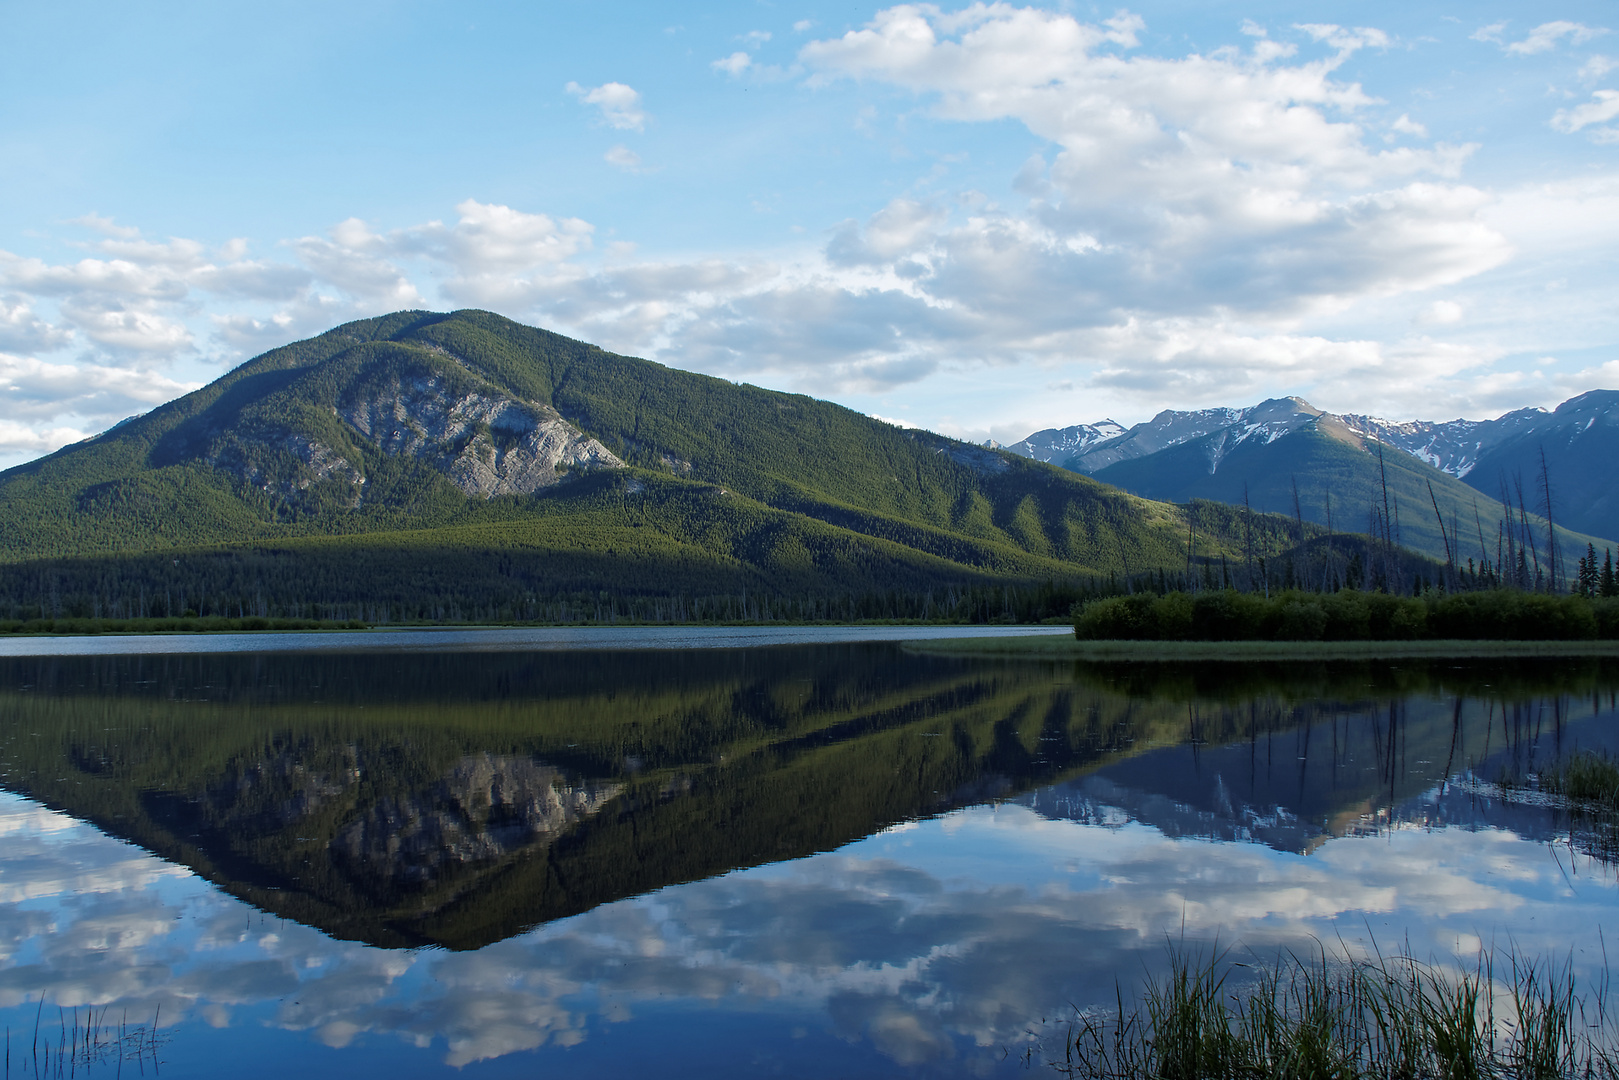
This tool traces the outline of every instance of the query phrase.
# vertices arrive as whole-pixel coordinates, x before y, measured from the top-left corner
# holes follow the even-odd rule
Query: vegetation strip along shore
[[[1081,641],[1065,636],[1036,636],[1020,638],[963,638],[905,642],[905,650],[924,653],[1052,660],[1175,662],[1188,661],[1347,660],[1431,658],[1614,656],[1619,656],[1619,641],[1485,641],[1466,639],[1411,641],[1214,641],[1176,642],[1128,640]]]

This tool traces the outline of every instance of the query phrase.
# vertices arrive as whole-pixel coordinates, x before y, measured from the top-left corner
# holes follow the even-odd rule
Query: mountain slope
[[[1435,501],[1444,517],[1444,529],[1460,563],[1485,559],[1498,566],[1501,529],[1505,518],[1498,503],[1413,457],[1385,450],[1380,463],[1374,448],[1323,415],[1268,438],[1234,439],[1225,431],[1101,469],[1097,478],[1150,498],[1184,501],[1194,498],[1241,504],[1246,496],[1256,510],[1291,514],[1296,482],[1299,511],[1306,520],[1326,524],[1329,498],[1335,531],[1367,532],[1374,517],[1384,514],[1383,479],[1387,479],[1388,511],[1401,544],[1443,561],[1447,544],[1435,515]],[[1558,539],[1565,576],[1588,542],[1600,546],[1609,542],[1559,528]],[[1530,527],[1541,558],[1546,557],[1544,522],[1532,515]],[[1210,460],[1218,458],[1218,469],[1211,469]]]
[[[1465,482],[1487,495],[1497,495],[1503,479],[1511,486],[1521,476],[1526,488],[1533,489],[1539,476],[1542,449],[1552,485],[1554,519],[1572,529],[1609,537],[1619,536],[1619,391],[1595,390],[1566,401],[1549,414],[1540,412],[1507,430],[1501,431],[1482,449],[1473,467],[1462,477]]]
[[[484,312],[409,312],[353,323],[253,359],[201,390],[51,456],[0,474],[0,566],[0,595],[46,597],[117,581],[126,605],[163,589],[167,608],[176,587],[246,605],[275,578],[279,591],[398,592],[402,570],[476,587],[494,580],[537,599],[560,589],[608,589],[663,593],[765,588],[813,593],[1029,581],[1184,566],[1184,512],[1024,458],[882,423],[828,402],[726,382],[611,353]],[[292,580],[312,565],[324,566],[325,585]]]
[[[1305,518],[1323,522],[1324,490],[1331,482],[1343,486],[1345,460],[1316,478],[1312,458],[1289,461],[1298,444],[1276,440],[1312,425],[1347,445],[1370,453],[1379,442],[1398,459],[1414,459],[1473,489],[1470,493],[1436,475],[1418,470],[1423,482],[1400,496],[1408,508],[1414,492],[1428,520],[1411,536],[1426,553],[1442,557],[1443,547],[1424,485],[1432,480],[1445,512],[1469,521],[1475,491],[1490,534],[1503,516],[1498,505],[1504,480],[1516,502],[1516,481],[1522,479],[1527,510],[1539,510],[1540,451],[1543,447],[1553,486],[1553,519],[1572,530],[1580,547],[1601,537],[1619,537],[1619,478],[1609,463],[1619,459],[1619,391],[1593,391],[1564,403],[1551,413],[1537,408],[1520,409],[1488,421],[1394,422],[1363,415],[1326,413],[1297,398],[1272,399],[1251,407],[1161,412],[1151,420],[1101,439],[1094,435],[1118,427],[1111,421],[1037,433],[1008,449],[1090,475],[1152,498],[1241,498],[1242,475],[1215,477],[1233,467],[1225,462],[1229,454],[1248,472],[1255,506],[1291,513],[1291,481],[1283,497],[1276,496],[1274,472],[1298,478]],[[1365,527],[1366,489],[1375,463],[1360,457],[1352,490],[1341,492],[1357,505],[1359,527]],[[1206,480],[1194,481],[1197,458],[1203,461]],[[1156,461],[1157,465],[1124,467],[1137,459]],[[1254,449],[1275,444],[1269,452]]]

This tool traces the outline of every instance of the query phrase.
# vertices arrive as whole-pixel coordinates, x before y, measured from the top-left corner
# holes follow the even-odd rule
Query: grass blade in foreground
[[[1226,985],[1235,968],[1220,952],[1206,958],[1172,946],[1168,976],[1149,980],[1140,1001],[1127,1004],[1120,989],[1114,1013],[1079,1015],[1070,1031],[1062,1061],[1051,1064],[1062,1075],[1098,1080],[1188,1080],[1326,1078],[1345,1080],[1532,1078],[1619,1078],[1619,1032],[1606,1015],[1605,994],[1580,995],[1570,968],[1510,955],[1505,985],[1497,981],[1493,954],[1482,953],[1472,971],[1456,972],[1403,955],[1366,961],[1326,954],[1308,960],[1291,953],[1236,987]]]

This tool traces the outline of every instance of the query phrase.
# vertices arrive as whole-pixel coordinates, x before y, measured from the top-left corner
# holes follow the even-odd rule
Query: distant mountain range
[[[1384,448],[1383,472],[1392,471],[1391,488],[1400,505],[1402,536],[1414,547],[1441,556],[1446,541],[1435,524],[1433,501],[1457,524],[1465,541],[1457,545],[1465,558],[1486,549],[1493,562],[1502,493],[1533,514],[1545,512],[1540,484],[1542,452],[1551,482],[1553,519],[1589,539],[1619,537],[1619,391],[1595,390],[1571,399],[1551,411],[1526,407],[1492,420],[1398,423],[1364,415],[1327,413],[1298,398],[1271,399],[1250,407],[1161,412],[1151,420],[1128,428],[1111,420],[1040,431],[1005,449],[1089,475],[1148,498],[1183,502],[1197,497],[1239,503],[1246,492],[1254,508],[1292,514],[1295,485],[1302,517],[1324,524],[1329,494],[1334,503],[1335,527],[1364,531],[1371,505],[1382,497],[1377,451]]]

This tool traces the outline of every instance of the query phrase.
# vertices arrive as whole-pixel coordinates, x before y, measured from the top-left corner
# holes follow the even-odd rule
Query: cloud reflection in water
[[[874,1050],[888,1067],[982,1071],[1025,1042],[1030,1022],[1066,1016],[1068,1003],[1102,1002],[1161,958],[1166,935],[1267,953],[1317,940],[1365,946],[1369,932],[1386,945],[1405,942],[1420,956],[1509,941],[1528,954],[1574,954],[1575,968],[1596,969],[1598,929],[1611,920],[1619,894],[1612,871],[1505,831],[1403,827],[1331,840],[1307,856],[1254,845],[1168,837],[1145,824],[1096,825],[1044,817],[1023,806],[978,807],[891,829],[832,853],[738,872],[621,901],[473,952],[388,951],[335,940],[298,924],[264,916],[191,874],[24,799],[0,799],[0,1004],[22,1015],[44,987],[53,1006],[111,1005],[131,1016],[149,1016],[161,1002],[165,1022],[261,1031],[283,1063],[299,1037],[332,1048],[356,1047],[377,1036],[421,1048],[417,1067],[460,1066],[542,1048],[567,1049],[610,1032],[614,1040],[654,1039],[668,1011],[774,1018]]]

